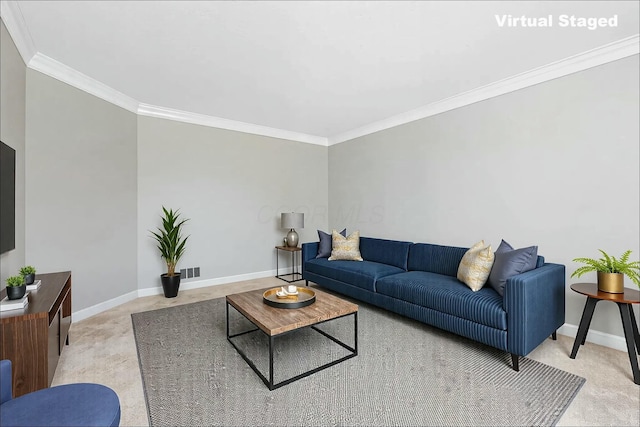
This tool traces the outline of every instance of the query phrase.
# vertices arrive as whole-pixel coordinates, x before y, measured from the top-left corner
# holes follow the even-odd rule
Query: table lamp
[[[287,247],[297,247],[299,240],[298,234],[295,230],[295,228],[304,228],[304,213],[292,213],[281,213],[281,228],[286,228],[290,229],[286,237]]]

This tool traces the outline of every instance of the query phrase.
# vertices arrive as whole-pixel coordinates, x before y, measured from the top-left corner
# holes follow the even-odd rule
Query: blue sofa
[[[360,251],[364,261],[330,261],[326,258],[317,258],[318,242],[302,244],[302,273],[307,285],[311,281],[323,287],[510,353],[514,370],[519,371],[519,356],[525,356],[551,335],[555,339],[557,329],[563,325],[565,317],[565,265],[545,263],[543,256],[538,256],[536,268],[508,279],[502,297],[488,285],[475,293],[456,278],[459,263],[468,248],[360,237]]]

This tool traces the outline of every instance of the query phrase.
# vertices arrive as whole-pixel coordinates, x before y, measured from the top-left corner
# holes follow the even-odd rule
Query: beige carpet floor
[[[81,321],[72,323],[70,331],[70,345],[64,348],[53,381],[53,385],[77,382],[94,382],[106,385],[114,389],[120,398],[122,410],[121,426],[147,426],[148,422],[130,314],[136,312],[145,311],[220,297],[233,293],[285,284],[274,277],[179,292],[178,298],[168,299],[161,295],[140,298]],[[629,361],[626,353],[589,343],[581,348],[575,361],[569,358],[574,338],[559,335],[557,341],[547,340],[527,357],[586,378],[586,382],[557,425],[564,426],[640,426],[640,386],[633,383]]]

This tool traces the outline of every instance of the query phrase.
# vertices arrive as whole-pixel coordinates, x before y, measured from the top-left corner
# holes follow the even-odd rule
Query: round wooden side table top
[[[618,303],[632,304],[636,304],[640,303],[640,291],[626,287],[624,293],[612,293],[599,291],[596,283],[576,283],[571,285],[571,289],[576,292],[587,296],[601,300],[606,300]]]

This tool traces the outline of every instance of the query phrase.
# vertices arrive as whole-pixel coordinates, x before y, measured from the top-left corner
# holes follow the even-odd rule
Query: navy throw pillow
[[[503,297],[507,279],[514,276],[536,268],[538,247],[534,246],[518,249],[514,249],[507,241],[502,240],[500,245],[495,252],[495,258],[488,282],[491,287]]]
[[[316,258],[327,258],[331,255],[332,247],[332,235],[324,232],[320,230],[317,230],[319,238],[318,252]],[[344,237],[346,237],[346,228],[339,233]]]

